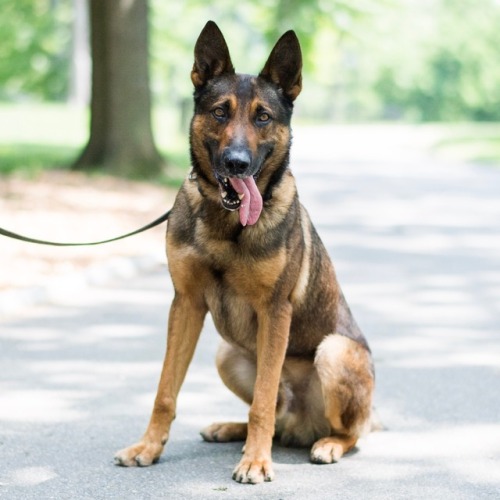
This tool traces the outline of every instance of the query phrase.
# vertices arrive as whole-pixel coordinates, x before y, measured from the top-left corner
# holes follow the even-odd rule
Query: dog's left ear
[[[228,48],[222,33],[214,21],[208,21],[199,36],[195,46],[194,53],[195,59],[191,75],[192,82],[196,88],[201,87],[207,83],[211,78],[225,74],[234,74],[235,70],[232,64]]]
[[[264,67],[259,76],[275,84],[283,90],[285,96],[292,101],[298,96],[302,87],[301,69],[302,71],[302,56],[299,41],[294,31],[288,31],[280,38],[274,47]]]

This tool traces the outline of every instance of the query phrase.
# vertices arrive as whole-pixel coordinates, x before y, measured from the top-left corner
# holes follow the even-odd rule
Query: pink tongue
[[[242,179],[236,178],[229,178],[232,186],[239,195],[243,194],[243,196],[239,210],[240,221],[243,226],[255,224],[259,218],[263,205],[262,197],[257,187],[253,177],[251,176]]]

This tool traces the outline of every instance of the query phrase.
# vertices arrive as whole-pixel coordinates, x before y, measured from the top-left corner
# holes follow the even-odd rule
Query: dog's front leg
[[[115,456],[115,463],[124,466],[146,466],[150,465],[158,460],[168,439],[171,424],[175,417],[177,397],[191,360],[200,334],[207,309],[202,301],[194,301],[192,297],[176,294],[170,312],[168,330],[167,349],[153,410],[148,427],[141,441],[129,447],[119,451]]]
[[[278,308],[267,308],[258,315],[259,326],[257,336],[257,372],[253,400],[249,413],[248,431],[244,454],[241,460],[233,472],[233,479],[242,483],[257,483],[274,480],[274,473],[272,468],[271,449],[274,432],[276,407],[280,378],[287,347],[291,320],[292,306],[287,303]]]

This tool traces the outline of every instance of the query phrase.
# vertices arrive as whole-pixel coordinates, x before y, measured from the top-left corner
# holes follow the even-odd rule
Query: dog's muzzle
[[[259,218],[262,210],[263,203],[262,196],[259,191],[256,184],[256,179],[259,172],[255,173],[255,166],[252,161],[251,151],[247,147],[238,145],[237,146],[229,147],[224,150],[220,158],[218,168],[214,168],[215,175],[220,187],[220,193],[222,206],[226,209],[232,211],[239,210],[240,221],[243,226],[255,224]]]
[[[217,179],[219,183],[222,206],[226,209],[232,211],[239,210],[240,223],[244,226],[255,224],[258,220],[262,211],[263,205],[263,201],[262,196],[257,187],[254,176],[240,177],[220,177],[216,175]]]

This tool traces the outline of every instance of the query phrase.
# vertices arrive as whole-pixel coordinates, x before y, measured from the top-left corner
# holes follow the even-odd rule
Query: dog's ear
[[[302,71],[302,56],[299,41],[294,31],[288,31],[280,38],[274,47],[264,67],[259,76],[267,80],[272,82],[282,89],[285,95],[292,101],[298,96],[302,87],[301,69]]]
[[[218,26],[212,21],[208,21],[199,36],[195,46],[194,53],[195,59],[191,75],[193,85],[197,88],[203,86],[212,78],[224,74],[234,74],[235,70],[232,64],[228,48],[224,38]]]

